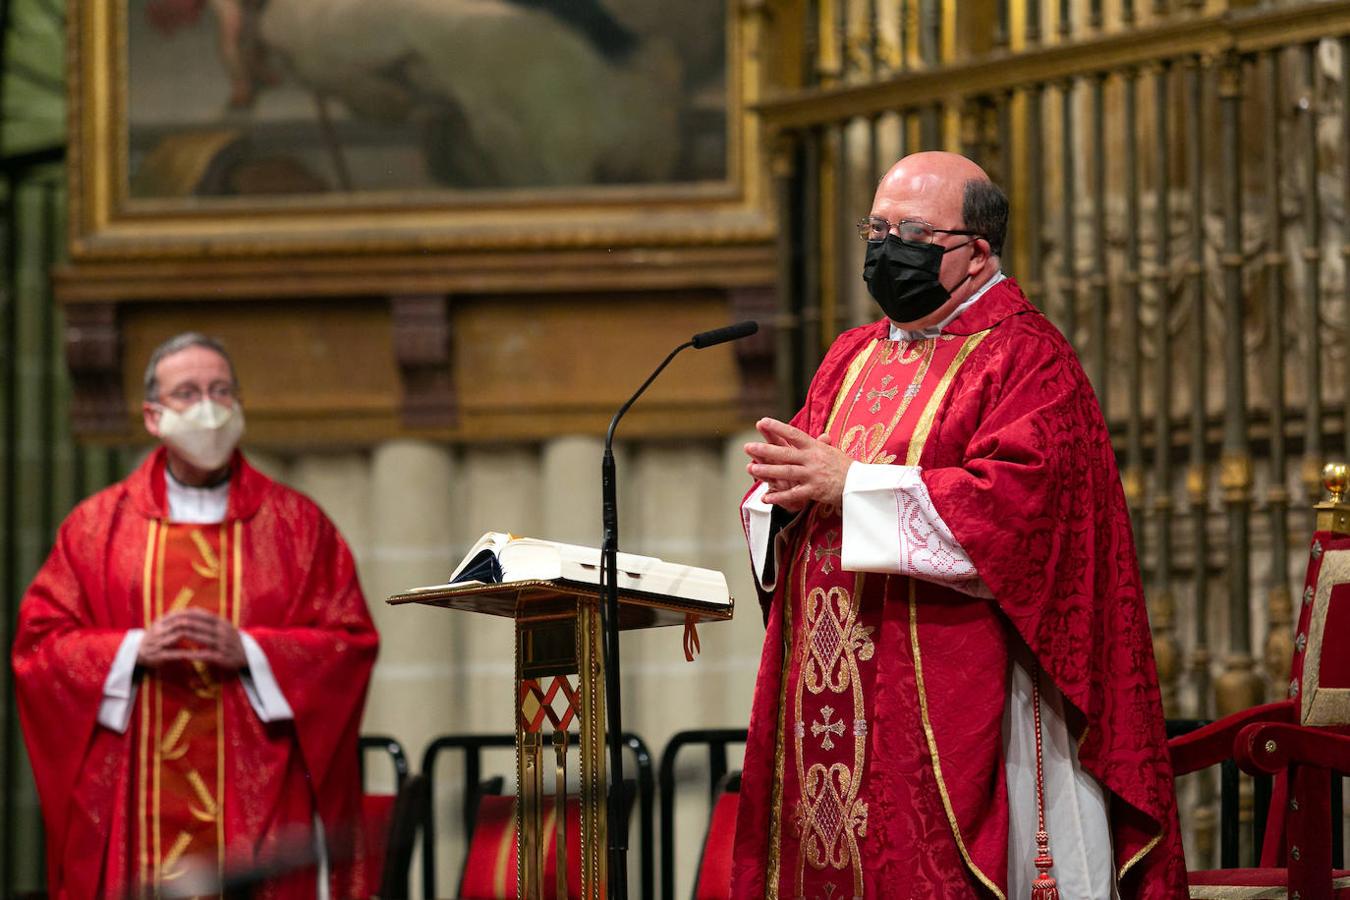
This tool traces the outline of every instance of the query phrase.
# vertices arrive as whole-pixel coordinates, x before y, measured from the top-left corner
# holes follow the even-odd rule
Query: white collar
[[[939,323],[917,331],[900,329],[894,322],[890,323],[889,339],[895,341],[916,341],[935,338],[941,335],[944,329],[977,301],[992,287],[1006,279],[1006,275],[1000,269],[986,282]]]
[[[189,524],[217,524],[224,521],[227,513],[230,484],[229,480],[210,487],[196,487],[183,484],[173,477],[165,466],[166,496],[169,508],[169,518],[171,522]]]

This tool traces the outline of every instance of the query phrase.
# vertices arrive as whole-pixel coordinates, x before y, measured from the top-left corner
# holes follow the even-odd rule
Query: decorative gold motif
[[[167,760],[176,760],[185,755],[188,749],[187,745],[178,743],[191,719],[191,713],[186,709],[181,709],[161,742],[161,758]]]
[[[214,822],[219,812],[219,806],[202,777],[196,770],[191,770],[186,774],[186,778],[201,806],[189,806],[191,814],[196,818],[205,822]]]
[[[832,433],[835,420],[845,400],[850,394],[854,386],[872,355],[874,349],[880,341],[873,339],[852,359],[846,372],[840,389],[837,394],[829,416],[827,420],[826,433]]]
[[[836,763],[828,767],[818,763],[809,768],[803,788],[804,804],[800,809],[802,821],[802,842],[807,862],[814,868],[843,870],[860,867],[857,839],[866,835],[868,805],[857,797],[860,778],[856,779],[844,763]]]
[[[811,729],[812,737],[823,738],[820,745],[822,750],[832,750],[835,745],[830,735],[843,737],[845,725],[842,720],[831,722],[835,710],[830,706],[826,705],[821,708],[822,721],[813,722]]]
[[[215,580],[219,578],[221,573],[221,568],[219,559],[207,540],[199,530],[194,529],[190,532],[190,536],[202,557],[202,562],[192,561],[192,568],[202,577],[209,580]]]
[[[869,390],[867,396],[869,400],[873,401],[868,410],[873,414],[880,413],[882,399],[893,400],[898,391],[898,387],[888,387],[893,380],[893,376],[888,374],[881,379],[880,388]]]
[[[1330,462],[1320,472],[1319,487],[1325,487],[1331,495],[1329,499],[1318,503],[1314,507],[1317,530],[1338,533],[1350,533],[1350,504],[1345,502],[1345,494],[1350,484],[1350,470],[1343,462]],[[1305,476],[1309,475],[1311,469],[1305,468],[1304,472]]]
[[[175,841],[162,861],[160,867],[160,879],[166,881],[173,880],[185,873],[178,868],[178,864],[191,843],[192,837],[190,833],[184,831],[179,833]]]
[[[855,726],[864,719],[865,702],[857,664],[873,657],[872,629],[857,622],[858,602],[862,594],[864,575],[855,576],[853,592],[841,587],[807,589],[806,567],[802,567],[800,590],[805,597],[803,627],[804,644],[800,678],[796,686],[794,702],[796,770],[800,795],[794,809],[794,825],[801,842],[798,856],[796,896],[804,896],[805,867],[851,871],[855,896],[862,896],[862,863],[857,841],[866,835],[867,805],[859,796],[865,763],[866,731]],[[825,691],[852,696],[854,725],[852,763],[804,764],[803,689],[817,695]],[[824,735],[831,751],[834,743],[826,729],[835,711],[831,706],[820,708],[825,721],[812,731],[816,737]],[[839,721],[837,735],[842,742],[848,734],[845,724]]]
[[[806,610],[807,643],[809,656],[803,668],[803,679],[809,691],[818,694],[827,689],[834,693],[841,693],[850,687],[851,679],[856,678],[856,659],[867,660],[873,655],[872,630],[857,623],[855,599],[843,587],[834,587],[827,592],[820,588],[812,589],[807,597]]]
[[[834,560],[841,558],[840,532],[836,530],[831,530],[826,533],[825,543],[814,549],[814,557],[817,562],[823,561],[820,569],[823,574],[831,574],[834,570]]]
[[[195,592],[190,587],[182,587],[170,606],[167,612],[171,613],[185,610],[194,598]]]

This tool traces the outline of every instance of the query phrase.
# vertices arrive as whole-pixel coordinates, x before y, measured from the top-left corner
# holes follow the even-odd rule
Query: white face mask
[[[244,431],[244,416],[240,406],[226,407],[204,398],[181,413],[161,405],[159,422],[160,440],[194,466],[205,471],[213,471],[222,467],[228,462]]]

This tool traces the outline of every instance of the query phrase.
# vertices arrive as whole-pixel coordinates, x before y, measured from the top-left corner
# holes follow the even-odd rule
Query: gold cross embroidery
[[[833,560],[839,558],[841,548],[838,543],[839,531],[832,530],[826,533],[825,544],[814,549],[814,555],[817,562],[824,560],[821,570],[823,574],[830,574],[834,569]]]
[[[843,720],[832,722],[830,720],[834,713],[833,707],[823,706],[821,710],[823,722],[813,722],[811,729],[813,737],[819,737],[825,735],[820,748],[827,751],[833,749],[834,745],[831,734],[842,738],[845,728]]]
[[[881,390],[875,389],[868,391],[867,398],[873,401],[869,411],[874,414],[879,413],[881,406],[881,399],[892,400],[898,392],[898,387],[890,387],[889,390],[885,390],[893,379],[892,375],[886,375],[880,382]]]

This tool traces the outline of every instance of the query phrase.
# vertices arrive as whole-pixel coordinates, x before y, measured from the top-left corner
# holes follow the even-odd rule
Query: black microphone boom
[[[602,462],[602,517],[603,535],[600,572],[602,637],[605,678],[609,783],[607,792],[608,822],[608,899],[623,900],[627,897],[627,810],[622,798],[622,721],[620,697],[619,622],[617,571],[618,535],[616,469],[612,446],[618,422],[679,352],[690,347],[699,349],[743,338],[755,333],[759,328],[755,321],[744,321],[736,324],[698,334],[674,349],[637,390],[615,413],[607,431]]]
[[[696,349],[702,349],[722,343],[741,339],[756,333],[758,329],[758,323],[752,320],[747,320],[725,327],[695,334],[689,343]]]

